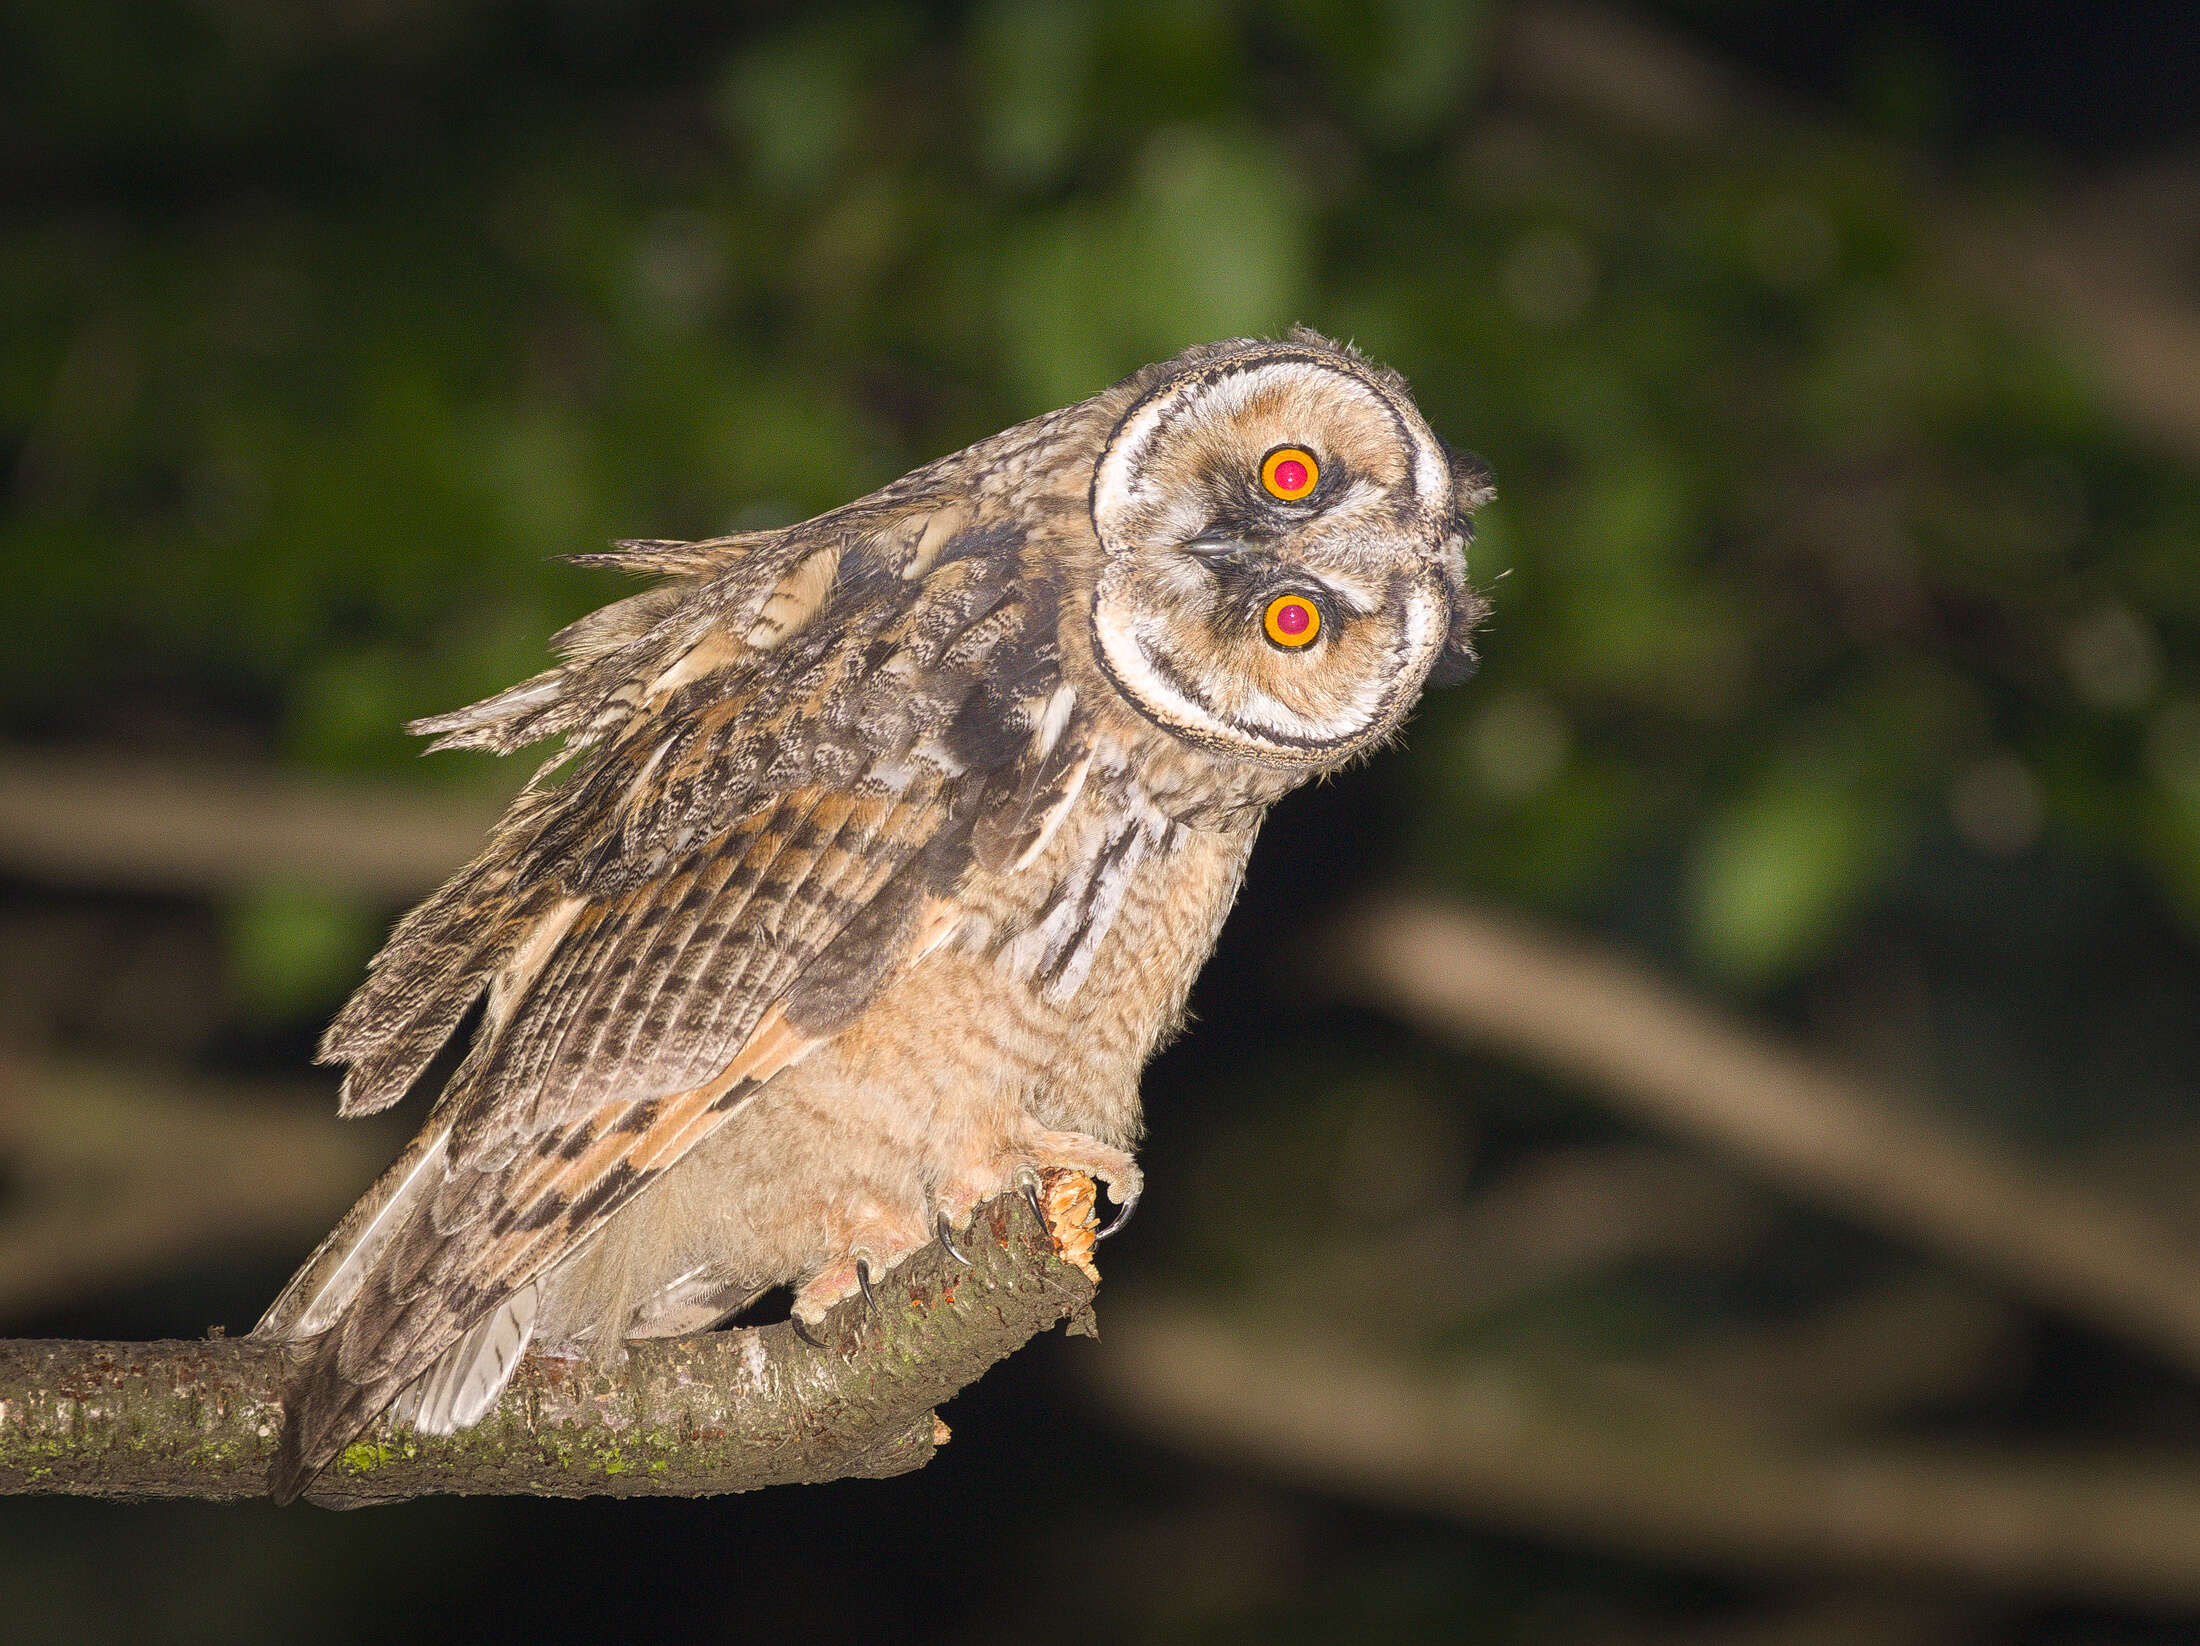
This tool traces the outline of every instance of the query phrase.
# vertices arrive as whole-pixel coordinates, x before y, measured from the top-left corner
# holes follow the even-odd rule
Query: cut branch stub
[[[634,1343],[618,1367],[530,1354],[492,1416],[454,1437],[424,1436],[380,1418],[306,1493],[322,1505],[352,1506],[429,1494],[710,1495],[785,1483],[883,1477],[922,1467],[945,1434],[932,1409],[1044,1329],[1089,1318],[1094,1282],[1056,1255],[1055,1240],[1018,1196],[982,1205],[961,1245],[968,1268],[933,1246],[878,1283],[878,1308],[853,1298],[826,1318],[814,1348],[785,1324]],[[277,1348],[248,1338],[138,1344],[0,1339],[0,1493],[231,1499],[262,1495],[282,1416]]]

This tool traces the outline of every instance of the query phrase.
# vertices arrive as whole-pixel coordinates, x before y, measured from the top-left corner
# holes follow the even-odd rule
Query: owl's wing
[[[625,717],[561,786],[529,796],[484,865],[466,871],[504,911],[486,920],[439,893],[457,936],[438,942],[432,922],[401,929],[363,993],[382,1006],[338,1019],[337,1055],[377,1056],[373,1024],[398,1041],[447,1011],[436,977],[408,978],[405,967],[491,952],[495,967],[455,988],[490,997],[482,1027],[421,1137],[278,1301],[261,1330],[306,1346],[271,1484],[292,1498],[378,1410],[509,1298],[532,1299],[532,1283],[697,1143],[759,1085],[838,1030],[955,923],[955,892],[974,862],[1022,849],[995,838],[1005,817],[1039,828],[1069,745],[1055,653],[1055,591],[1023,574],[1015,534],[968,529],[941,535],[914,577],[896,557],[921,531],[837,546],[821,576],[812,550],[777,575],[779,633],[737,602],[738,636],[707,624],[676,658],[629,684]]]

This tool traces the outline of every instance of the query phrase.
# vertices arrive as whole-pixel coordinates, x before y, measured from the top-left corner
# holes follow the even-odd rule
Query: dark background
[[[179,774],[472,819],[519,779],[471,756],[419,762],[397,727],[533,672],[546,635],[620,586],[545,558],[626,535],[691,536],[803,517],[1198,339],[1312,323],[1406,372],[1437,430],[1488,455],[1502,488],[1470,566],[1497,603],[1479,679],[1428,704],[1401,747],[1278,810],[1183,1040],[1149,1075],[1151,1191],[1102,1299],[1194,1299],[1222,1328],[1280,1332],[1437,1379],[1490,1371],[1586,1397],[1592,1427],[1655,1386],[1680,1496],[1715,1473],[1682,1410],[1797,1448],[1890,1444],[2149,1467],[2200,1488],[2200,1385],[2189,1362],[1730,1149],[1644,1123],[1503,1047],[1465,1046],[1338,982],[1328,946],[1357,893],[1388,884],[1596,936],[1685,992],[1890,1089],[1980,1147],[2019,1150],[2193,1243],[2200,967],[2200,13],[2190,6],[1673,4],[1627,12],[1421,0],[760,7],[563,3],[10,0],[0,14],[0,733],[0,1286],[9,1334],[144,1337],[244,1329],[397,1138],[340,1139],[309,1050],[403,896],[338,873],[108,851],[131,810],[180,829]],[[1114,1379],[1108,1343],[1040,1341],[948,1408],[955,1441],[920,1475],[695,1503],[427,1502],[363,1513],[16,1499],[0,1505],[0,1637],[27,1639],[675,1638],[2109,1643],[2200,1639],[2200,1515],[2184,1577],[1967,1566],[1965,1513],[1933,1513],[1908,1555],[1756,1549],[1749,1521],[1676,1550],[1655,1507],[1569,1516],[1467,1480],[1446,1497],[1171,1432]],[[1635,1235],[1459,1293],[1462,1271],[1612,1204]],[[1464,1213],[1489,1237],[1416,1275],[1413,1235]],[[1787,1367],[1865,1366],[1809,1415]],[[1352,1294],[1401,1281],[1428,1301],[1370,1322]],[[294,1142],[225,1179],[247,1125]]]

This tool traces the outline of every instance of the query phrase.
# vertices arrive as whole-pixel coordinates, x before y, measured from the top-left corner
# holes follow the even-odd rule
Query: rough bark
[[[968,1267],[935,1246],[878,1283],[876,1307],[854,1298],[827,1318],[813,1347],[785,1324],[633,1344],[617,1368],[530,1354],[492,1417],[455,1437],[423,1437],[381,1418],[308,1491],[308,1500],[343,1508],[437,1493],[563,1496],[710,1495],[785,1483],[883,1477],[923,1467],[947,1434],[932,1409],[1038,1333],[1067,1318],[1073,1331],[1089,1330],[1094,1282],[1020,1198],[985,1204],[960,1242]],[[276,1348],[248,1338],[135,1344],[0,1339],[0,1492],[227,1499],[261,1496],[282,1417]]]

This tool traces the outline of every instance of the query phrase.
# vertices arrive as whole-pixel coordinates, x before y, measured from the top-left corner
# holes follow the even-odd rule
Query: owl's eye
[[[1314,603],[1303,596],[1286,593],[1269,602],[1263,615],[1263,628],[1269,640],[1280,648],[1297,649],[1307,646],[1318,636],[1322,622],[1321,613]]]
[[[1319,465],[1311,452],[1294,446],[1284,446],[1270,453],[1262,462],[1261,477],[1264,488],[1276,498],[1287,501],[1301,501],[1314,490],[1319,478]]]

